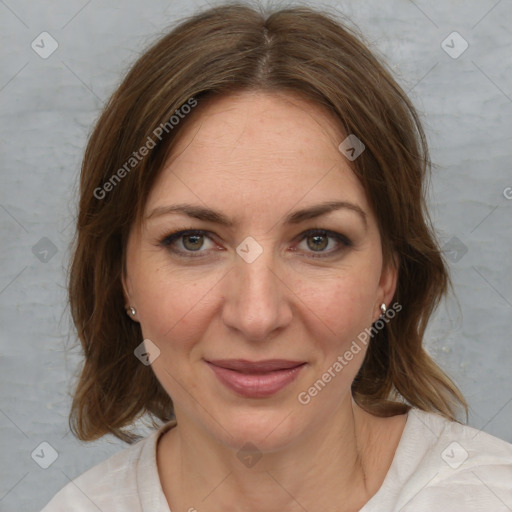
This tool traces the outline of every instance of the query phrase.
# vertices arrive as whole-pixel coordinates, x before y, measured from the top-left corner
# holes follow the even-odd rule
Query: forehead
[[[250,205],[268,209],[280,205],[284,208],[330,200],[356,200],[363,208],[367,208],[364,190],[345,157],[338,151],[338,146],[345,137],[339,121],[325,108],[297,94],[255,91],[245,91],[201,102],[176,139],[173,149],[148,199],[148,208],[163,204],[178,198],[224,210],[237,207],[250,211]]]

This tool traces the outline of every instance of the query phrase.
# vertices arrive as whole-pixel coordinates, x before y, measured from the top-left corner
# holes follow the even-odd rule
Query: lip
[[[249,398],[263,398],[271,396],[290,384],[295,379],[306,362],[277,359],[258,361],[250,361],[238,359],[230,359],[228,360],[207,360],[205,361],[212,370],[221,383],[239,395]]]

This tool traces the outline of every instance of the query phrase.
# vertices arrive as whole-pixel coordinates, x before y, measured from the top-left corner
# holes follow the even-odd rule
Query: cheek
[[[316,280],[314,287],[309,279],[301,281],[297,287],[297,295],[300,299],[305,321],[308,325],[308,330],[319,346],[324,355],[332,358],[333,354],[343,352],[357,336],[372,324],[376,294],[378,286],[378,276],[369,271],[357,273],[347,271],[335,277],[331,276],[323,280]]]
[[[178,403],[187,402],[189,394],[200,388],[200,384],[196,379],[190,378],[190,364],[200,358],[198,341],[203,337],[211,318],[212,304],[215,299],[215,285],[220,278],[206,275],[201,278],[192,279],[182,272],[161,268],[140,274],[137,282],[138,314],[144,339],[150,339],[161,351],[152,364],[152,370],[167,393]],[[187,392],[183,388],[185,381]]]
[[[188,272],[173,270],[165,267],[153,268],[148,266],[147,270],[140,272],[134,285],[135,293],[137,300],[139,316],[144,337],[154,340],[158,344],[172,340],[176,340],[177,345],[187,345],[188,340],[194,338],[194,333],[204,327],[202,319],[211,308],[216,295],[215,287],[222,275],[215,272],[196,273],[193,280]]]
[[[298,397],[301,405],[312,399],[317,411],[331,409],[334,404],[341,404],[363,362],[371,339],[367,333],[372,323],[372,315],[375,301],[376,277],[369,274],[356,276],[352,274],[346,276],[328,280],[322,288],[307,286],[303,286],[302,293],[303,300],[304,322],[307,327],[308,338],[314,347],[311,353],[311,374]]]

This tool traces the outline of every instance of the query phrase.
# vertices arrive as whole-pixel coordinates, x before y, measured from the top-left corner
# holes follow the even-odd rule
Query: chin
[[[216,438],[223,444],[238,452],[243,447],[249,444],[254,446],[261,452],[272,452],[285,448],[299,438],[304,428],[302,421],[298,422],[298,411],[288,407],[267,407],[241,406],[235,407],[230,411],[229,406],[218,408],[224,411],[222,417],[219,421],[220,425],[214,421],[209,421],[206,427],[212,436]]]

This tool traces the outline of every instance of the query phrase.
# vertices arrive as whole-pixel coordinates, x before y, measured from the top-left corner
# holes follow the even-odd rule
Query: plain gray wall
[[[81,358],[79,352],[69,350],[74,341],[66,308],[65,275],[73,229],[77,176],[86,140],[100,109],[135,58],[159,33],[206,2],[121,0],[67,0],[42,2],[7,0],[0,2],[1,74],[0,82],[1,144],[0,224],[2,233],[0,279],[1,351],[0,362],[0,426],[1,432],[0,511],[39,511],[59,489],[88,468],[127,446],[111,436],[90,444],[79,443],[68,431],[71,379]],[[512,442],[512,342],[512,241],[510,223],[512,204],[512,173],[511,1],[364,1],[325,2],[349,16],[390,64],[422,114],[435,167],[430,196],[433,220],[449,257],[461,310],[453,299],[444,303],[428,330],[427,348],[465,393],[470,405],[470,424]],[[59,454],[49,469],[42,469],[30,456],[42,442],[48,442]],[[35,39],[40,53],[52,49],[47,35],[43,49],[38,35],[46,31],[59,43],[56,51],[44,60],[30,45]],[[452,36],[446,40],[451,57],[440,45],[455,30],[470,46],[459,56],[465,42]]]

